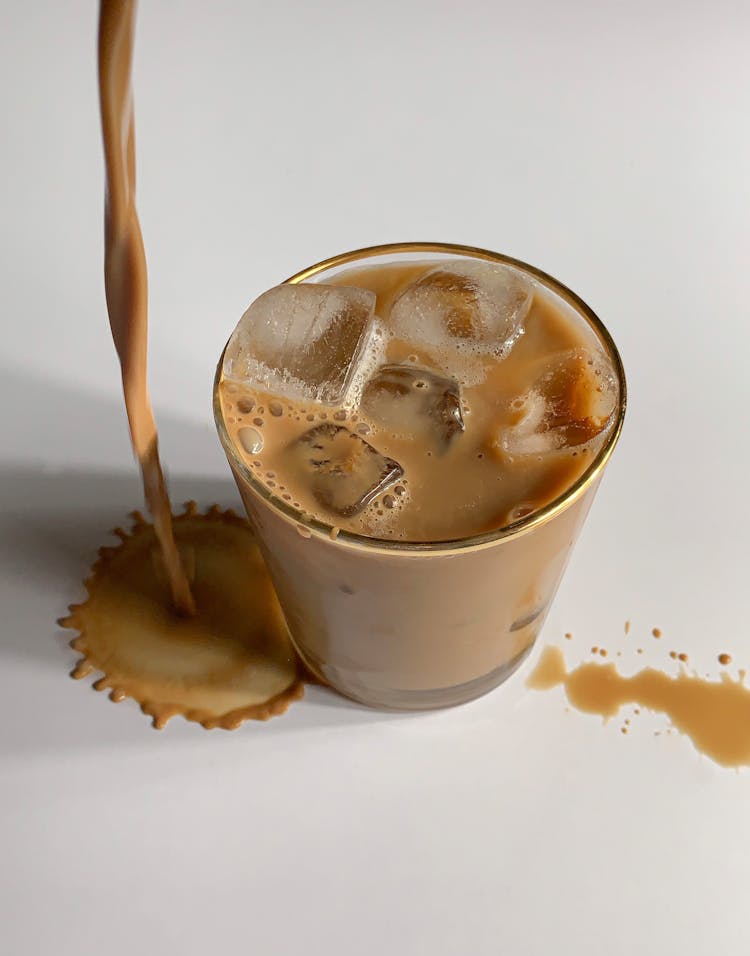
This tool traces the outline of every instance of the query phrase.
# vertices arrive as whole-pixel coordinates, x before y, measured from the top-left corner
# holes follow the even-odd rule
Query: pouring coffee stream
[[[72,606],[59,624],[77,632],[70,645],[82,655],[70,675],[79,680],[97,671],[102,674],[92,685],[116,702],[132,697],[159,729],[177,714],[208,727],[235,728],[248,719],[263,720],[281,713],[304,693],[300,670],[256,541],[247,521],[214,505],[201,514],[193,501],[187,504],[183,513],[173,516],[158,451],[158,435],[147,387],[147,271],[143,242],[135,202],[134,114],[131,79],[136,0],[101,0],[98,45],[99,85],[106,179],[105,202],[105,286],[110,325],[121,367],[123,389],[132,445],[140,466],[145,498],[154,525],[135,512],[133,527],[113,529],[119,545],[102,547],[86,581],[87,600]]]
[[[111,330],[121,366],[123,388],[132,444],[140,465],[146,503],[152,516],[169,582],[174,608],[179,614],[193,615],[196,609],[189,582],[176,545],[173,531],[171,506],[159,457],[157,431],[147,387],[147,269],[142,237],[135,201],[135,145],[134,114],[131,75],[136,0],[102,0],[100,10],[98,53],[100,103],[105,163],[105,287]]]

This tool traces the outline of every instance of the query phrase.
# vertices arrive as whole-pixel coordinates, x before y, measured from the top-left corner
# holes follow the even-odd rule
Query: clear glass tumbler
[[[325,282],[345,268],[378,264],[466,257],[508,264],[522,271],[562,309],[574,310],[588,324],[612,364],[619,387],[617,418],[603,446],[577,481],[549,505],[505,528],[449,542],[417,543],[377,539],[342,531],[332,538],[332,526],[304,515],[277,497],[251,474],[228,436],[219,399],[220,360],[214,388],[214,412],[218,432],[252,525],[257,533],[294,645],[311,671],[344,695],[371,706],[396,709],[425,709],[460,704],[491,690],[515,671],[530,651],[541,628],[605,468],[620,435],[626,407],[626,384],[620,356],[606,328],[587,305],[559,282],[539,270],[504,255],[470,247],[440,243],[400,243],[361,249],[328,259],[296,274],[287,282]]]

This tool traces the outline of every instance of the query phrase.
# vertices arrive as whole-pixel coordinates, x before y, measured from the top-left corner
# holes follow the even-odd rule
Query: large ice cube
[[[313,400],[329,404],[344,403],[356,377],[357,364],[371,334],[376,296],[366,289],[311,284],[285,284],[272,289],[257,298],[246,311],[232,334],[224,356],[223,375],[227,379],[248,383],[286,397]]]
[[[391,322],[395,334],[416,344],[441,348],[448,346],[472,353],[504,357],[523,331],[523,324],[532,302],[533,289],[520,273],[503,264],[481,261],[457,260],[443,263],[410,285],[398,298],[392,307]]]
[[[604,356],[584,348],[578,348],[559,353],[541,362],[530,389],[510,403],[515,419],[510,426],[501,430],[497,440],[497,447],[506,457],[542,456],[559,449],[578,446],[590,441],[602,433],[612,419],[617,403],[617,385],[611,369]]]
[[[459,385],[452,379],[438,375],[431,371],[417,366],[390,364],[381,367],[367,382],[363,390],[360,409],[392,433],[422,439],[443,451],[464,428]]]
[[[400,479],[404,472],[398,462],[384,456],[361,437],[342,426],[325,423],[312,429],[290,444],[285,452],[290,468],[305,476],[314,497],[324,506],[339,515],[347,517],[357,514],[378,495]]]

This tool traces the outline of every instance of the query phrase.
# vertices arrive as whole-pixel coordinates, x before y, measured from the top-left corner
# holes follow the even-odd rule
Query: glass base
[[[515,657],[488,673],[462,684],[425,690],[389,689],[365,684],[356,672],[335,668],[314,660],[297,649],[305,664],[314,675],[337,692],[361,704],[378,709],[402,711],[417,711],[443,708],[459,705],[477,698],[492,690],[513,674],[528,656],[535,642],[534,640]]]

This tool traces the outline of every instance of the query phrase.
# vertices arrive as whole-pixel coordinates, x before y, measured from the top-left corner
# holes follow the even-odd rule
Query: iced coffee
[[[247,310],[229,340],[217,373],[216,420],[251,520],[256,527],[293,641],[308,666],[337,689],[367,703],[396,707],[434,707],[466,700],[496,685],[521,662],[537,635],[623,417],[624,384],[618,355],[602,325],[572,294],[541,273],[487,252],[400,246],[356,253],[324,264],[261,295]]]

